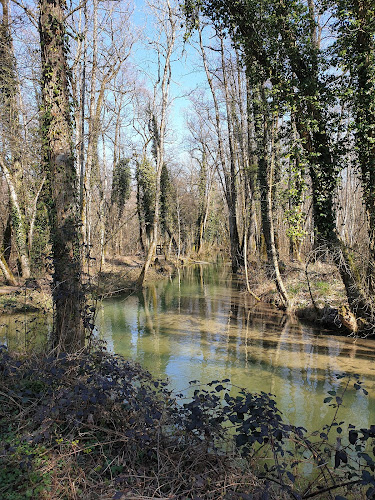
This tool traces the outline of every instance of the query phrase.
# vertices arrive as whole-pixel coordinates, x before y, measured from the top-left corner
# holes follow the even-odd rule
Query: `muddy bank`
[[[139,256],[125,256],[108,260],[101,269],[93,266],[88,270],[84,268],[83,277],[84,287],[88,298],[97,299],[134,290],[143,265],[143,259]],[[0,315],[35,312],[52,312],[51,277],[39,279],[31,279],[21,282],[19,286],[0,285]],[[158,256],[154,260],[146,276],[146,283],[159,280],[168,277],[174,273],[177,267],[183,265],[183,259],[174,262],[168,261],[162,256]]]
[[[0,285],[0,315],[37,312],[48,312],[52,311],[52,299],[50,289],[50,281],[47,279],[42,279],[38,280],[34,279],[28,279],[18,287],[13,286]]]
[[[144,262],[143,258],[136,256],[122,256],[107,261],[101,270],[100,268],[90,280],[90,285],[93,297],[104,298],[112,295],[124,293],[137,289],[137,282]],[[178,262],[166,260],[164,256],[157,256],[153,261],[146,275],[145,284],[171,276],[176,271],[177,267],[183,264],[182,260]]]
[[[361,325],[355,319],[349,311],[344,287],[335,266],[327,263],[317,262],[309,265],[307,270],[303,263],[294,262],[281,265],[283,278],[291,303],[290,312],[302,320],[321,325],[342,334],[355,333]],[[122,256],[107,260],[101,269],[92,267],[83,274],[87,296],[95,300],[132,291],[137,288],[137,283],[144,261],[140,255]],[[51,278],[29,279],[19,287],[0,286],[0,314],[7,314],[31,312],[45,312],[52,311],[52,300],[50,290]],[[249,265],[249,288],[263,302],[271,303],[280,308],[281,304],[275,284],[267,275],[264,265],[252,261]],[[199,263],[191,259],[166,260],[164,256],[156,256],[146,276],[146,284],[173,276],[178,268],[188,264]],[[243,272],[239,275],[245,284],[245,276]]]
[[[306,267],[303,263],[293,262],[281,266],[284,283],[290,300],[291,306],[288,312],[301,320],[319,325],[341,334],[353,334],[364,327],[360,320],[356,319],[349,309],[344,286],[335,266],[328,263],[317,262]],[[249,279],[250,288],[262,301],[274,304],[277,308],[283,308],[274,282],[267,275],[265,269],[254,264]]]

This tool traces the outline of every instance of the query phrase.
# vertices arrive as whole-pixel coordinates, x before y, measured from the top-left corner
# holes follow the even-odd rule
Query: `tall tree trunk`
[[[195,241],[196,251],[198,255],[201,253],[203,242],[208,216],[209,207],[210,201],[211,183],[208,183],[208,174],[207,169],[206,154],[203,150],[202,156],[202,160],[200,163],[200,169],[198,190],[199,202],[199,210],[197,224],[197,232]]]
[[[10,194],[12,225],[13,232],[21,266],[22,275],[25,279],[30,277],[30,265],[28,252],[25,216],[20,203],[22,188],[23,167],[22,162],[24,147],[22,129],[20,124],[18,94],[19,90],[13,44],[9,23],[8,0],[1,0],[3,12],[0,27],[0,55],[1,61],[0,80],[1,112],[3,124],[8,142],[8,146],[11,159],[8,166],[5,155],[1,157],[0,165],[6,178]]]
[[[28,236],[28,242],[29,252],[31,252],[33,243],[35,222],[37,215],[37,208],[39,199],[46,179],[44,175],[43,177],[38,190],[34,198],[33,203],[31,215],[29,231]]]
[[[8,263],[7,262],[4,257],[3,251],[0,248],[0,268],[3,274],[7,284],[15,286],[17,285],[17,281],[9,267]]]
[[[77,179],[77,172],[75,167],[73,151],[73,135],[70,108],[67,56],[67,38],[64,21],[65,0],[40,0],[39,9],[39,29],[41,49],[42,72],[43,124],[43,159],[48,195],[45,199],[48,211],[52,244],[54,270],[53,281],[53,297],[55,312],[52,345],[59,349],[72,352],[84,346],[83,309],[84,299],[81,282],[81,258]]]
[[[90,94],[89,117],[88,142],[86,163],[83,183],[84,187],[84,192],[81,207],[82,230],[84,240],[87,250],[88,256],[91,243],[91,210],[92,184],[91,180],[94,163],[97,162],[97,152],[99,136],[99,123],[97,119],[96,108],[97,63],[98,23],[98,0],[93,0],[93,42],[92,65],[90,78],[91,88]]]
[[[8,185],[11,203],[11,215],[13,235],[14,235],[17,249],[21,266],[22,275],[25,279],[30,277],[30,268],[27,245],[27,235],[25,226],[24,215],[19,202],[18,191],[20,180],[17,184],[11,171],[3,157],[0,155],[0,166],[4,173]]]
[[[327,121],[322,112],[323,107],[319,104],[321,91],[319,84],[317,62],[309,70],[302,56],[297,52],[292,40],[285,34],[291,54],[291,65],[305,93],[304,96],[307,100],[306,109],[300,109],[296,114],[296,125],[300,136],[303,140],[303,146],[307,152],[310,163],[309,167],[312,187],[313,215],[317,242],[328,247],[344,284],[350,309],[358,317],[363,318],[365,324],[364,328],[365,334],[374,333],[375,329],[375,307],[372,300],[363,286],[360,274],[357,269],[353,257],[338,236],[336,228],[336,213],[334,199],[338,176],[337,168],[332,154],[327,127]],[[310,84],[306,84],[306,71],[309,71]],[[313,128],[309,127],[311,120],[318,125]]]
[[[221,60],[223,75],[224,96],[225,96],[227,120],[229,150],[230,166],[230,172],[228,178],[228,184],[226,189],[229,218],[229,226],[231,250],[232,271],[235,273],[244,264],[239,237],[237,221],[237,172],[235,156],[232,120],[231,98],[229,92],[226,71],[227,71],[225,62],[223,37],[220,37]]]
[[[354,86],[353,92],[354,108],[356,130],[355,139],[360,170],[368,225],[369,249],[369,264],[367,272],[368,283],[371,295],[375,290],[375,132],[374,128],[375,120],[375,89],[374,76],[375,54],[375,28],[373,20],[374,11],[373,2],[354,0],[352,4],[351,15],[354,19],[354,23],[349,26],[355,32],[353,48],[350,55],[352,59],[350,70]]]
[[[259,89],[256,91],[253,104],[254,108],[254,123],[257,140],[258,174],[258,178],[260,191],[261,207],[262,232],[264,236],[266,247],[268,263],[270,270],[270,275],[274,280],[284,306],[286,309],[290,306],[288,295],[280,273],[277,250],[275,240],[275,234],[273,220],[273,194],[274,172],[274,162],[270,160],[268,152],[269,146],[269,130],[268,103],[265,95],[264,84],[258,84]]]
[[[159,124],[155,114],[152,115],[155,157],[156,163],[156,175],[155,202],[152,238],[147,254],[143,268],[137,281],[137,286],[142,287],[150,264],[155,253],[158,237],[159,230],[160,204],[160,185],[162,169],[164,161],[164,146],[166,126],[168,101],[169,97],[169,90],[171,78],[171,59],[176,37],[176,17],[171,8],[169,0],[167,0],[167,6],[166,22],[170,30],[167,36],[167,42],[164,66],[162,74],[161,87],[161,99],[160,122]]]
[[[10,258],[12,245],[11,232],[12,232],[11,225],[11,215],[9,210],[9,213],[6,224],[3,234],[3,242],[2,246],[3,250],[3,255],[7,264],[9,265]],[[9,202],[9,207],[11,211],[11,206]]]

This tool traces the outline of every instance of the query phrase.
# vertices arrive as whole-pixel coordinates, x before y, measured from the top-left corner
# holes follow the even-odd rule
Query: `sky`
[[[168,119],[169,137],[169,141],[173,136],[173,142],[177,143],[184,140],[187,134],[185,116],[190,104],[189,96],[194,89],[198,87],[206,86],[206,78],[203,68],[199,67],[200,63],[196,50],[187,43],[183,43],[184,28],[180,26],[181,22],[178,22],[178,33],[172,60],[172,78],[170,90],[170,114]],[[150,14],[149,9],[143,0],[134,0],[134,9],[133,22],[139,27],[144,27],[145,31],[145,38],[137,45],[135,53],[136,63],[148,73],[152,75],[152,79],[147,79],[149,88],[152,89],[157,70],[157,56],[156,51],[144,47],[144,41],[147,39],[153,40],[157,34],[157,26],[155,26],[155,21]]]

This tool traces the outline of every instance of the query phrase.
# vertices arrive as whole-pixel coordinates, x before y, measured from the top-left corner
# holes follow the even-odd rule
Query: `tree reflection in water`
[[[360,373],[370,394],[369,399],[355,391],[348,391],[341,419],[349,422],[354,421],[363,426],[375,421],[375,405],[371,403],[375,395],[375,341],[358,339],[355,344],[352,338],[334,335],[291,319],[271,306],[255,302],[226,266],[197,265],[182,269],[174,278],[151,285],[139,295],[124,299],[114,298],[105,302],[103,306],[104,313],[102,323],[98,325],[103,338],[110,340],[115,351],[139,361],[156,376],[169,378],[176,391],[185,388],[190,380],[198,379],[205,383],[213,379],[230,378],[234,384],[255,392],[263,391],[275,394],[280,409],[291,422],[312,429],[318,428],[332,414],[332,408],[322,403],[328,390],[336,388],[342,382],[335,375],[346,373]]]

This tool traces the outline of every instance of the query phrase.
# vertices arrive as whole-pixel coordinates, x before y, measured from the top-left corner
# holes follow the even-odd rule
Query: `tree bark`
[[[46,175],[46,189],[48,194],[45,200],[48,211],[52,244],[54,270],[53,281],[53,297],[55,312],[52,345],[59,350],[74,351],[84,346],[83,309],[84,299],[81,282],[81,258],[77,179],[77,172],[75,167],[73,151],[73,134],[70,107],[67,56],[66,33],[64,22],[65,0],[40,0],[39,9],[39,29],[41,49],[42,73],[42,97],[43,101],[42,118],[43,162]]]
[[[288,295],[280,273],[277,250],[275,240],[275,234],[273,222],[273,191],[274,169],[274,162],[269,159],[268,151],[269,147],[268,130],[268,119],[267,100],[264,91],[263,84],[258,84],[259,88],[255,95],[254,104],[254,123],[257,140],[258,174],[258,178],[260,190],[262,230],[265,239],[268,263],[270,268],[270,275],[273,279],[282,301],[284,307],[288,309],[290,305]]]
[[[7,284],[14,286],[17,286],[17,282],[4,257],[3,251],[1,249],[0,252],[0,268],[3,273],[5,279]]]
[[[26,279],[30,277],[30,266],[26,241],[27,241],[26,231],[24,217],[19,201],[17,185],[11,170],[2,156],[0,156],[0,165],[7,182],[10,195],[11,205],[11,215],[13,235],[14,235],[21,265],[22,277]]]
[[[232,270],[235,274],[244,263],[239,237],[237,221],[237,172],[234,147],[233,129],[232,122],[231,98],[229,94],[226,71],[227,72],[224,54],[224,45],[223,38],[221,35],[220,40],[221,63],[222,65],[223,76],[224,96],[225,96],[227,120],[230,167],[230,172],[228,180],[229,184],[226,189],[229,218],[229,226],[231,249]]]
[[[164,145],[166,125],[169,90],[171,78],[171,58],[174,46],[176,35],[176,19],[168,0],[167,1],[167,22],[169,26],[169,34],[167,34],[167,42],[164,66],[161,83],[161,99],[160,122],[158,125],[155,114],[151,117],[154,123],[154,143],[156,166],[156,177],[155,200],[154,217],[152,231],[152,240],[149,246],[145,262],[137,282],[138,287],[142,287],[150,264],[155,253],[158,237],[159,229],[160,195],[160,183],[162,170],[164,159]]]
[[[29,230],[28,237],[28,242],[29,252],[31,252],[32,247],[33,243],[34,231],[35,222],[37,214],[37,207],[40,196],[46,179],[45,176],[44,176],[41,182],[38,190],[34,198],[33,203]]]
[[[28,252],[25,216],[20,203],[22,188],[23,167],[22,160],[24,151],[22,130],[19,117],[19,107],[18,96],[19,88],[16,70],[16,62],[14,54],[13,41],[10,30],[9,23],[8,0],[1,0],[2,8],[2,17],[0,27],[0,56],[1,60],[0,79],[1,113],[7,139],[10,156],[9,166],[4,154],[0,160],[0,165],[6,178],[10,194],[12,227],[21,266],[22,275],[25,279],[30,277],[30,264]]]
[[[372,2],[354,0],[352,3],[353,7],[351,14],[354,18],[355,24],[350,25],[355,33],[353,47],[353,53],[348,57],[351,57],[350,71],[354,84],[353,92],[355,123],[356,127],[355,140],[357,148],[358,162],[361,174],[362,186],[368,224],[369,250],[369,263],[367,271],[368,286],[371,294],[375,292],[375,132],[374,128],[375,120],[374,94],[375,90],[374,79],[375,47],[375,30],[373,22],[373,6],[371,11]]]

